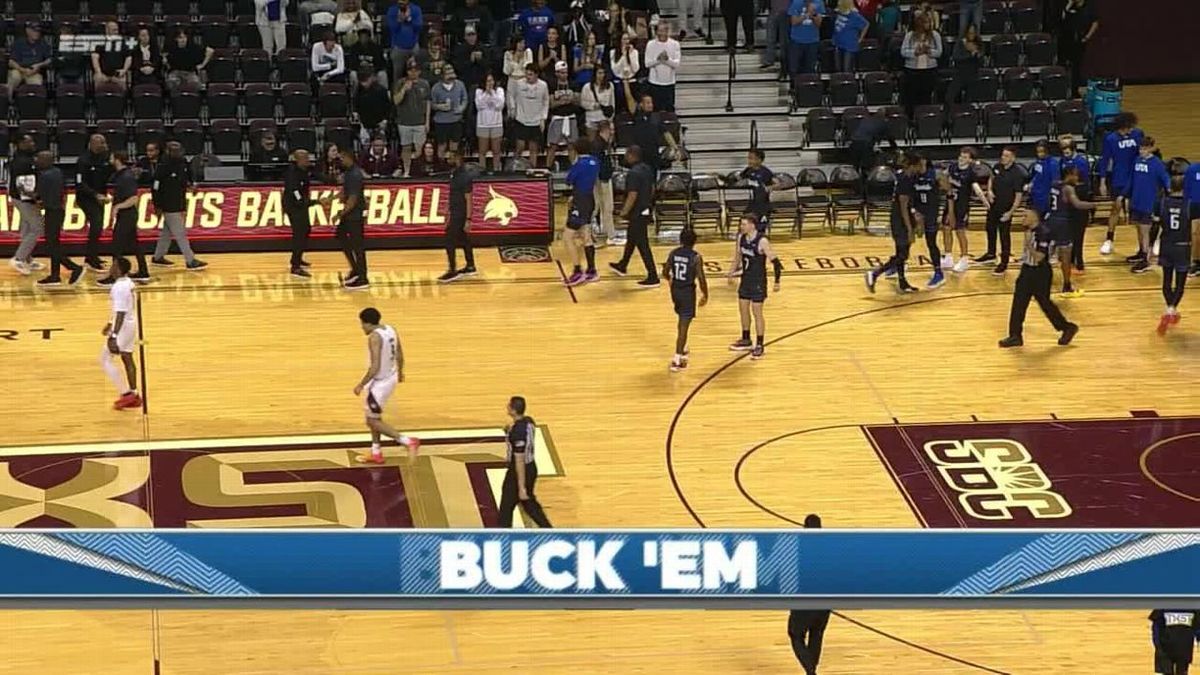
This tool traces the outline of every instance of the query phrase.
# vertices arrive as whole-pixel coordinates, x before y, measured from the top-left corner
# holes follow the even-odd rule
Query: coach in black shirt
[[[527,516],[540,528],[547,529],[552,527],[534,493],[538,473],[535,458],[535,440],[536,426],[534,420],[526,415],[526,400],[520,396],[514,396],[508,401],[507,412],[513,422],[507,430],[507,469],[502,485],[501,498],[498,510],[498,523],[500,528],[512,528],[514,508],[519,504]]]
[[[108,185],[113,173],[108,145],[104,135],[94,134],[90,137],[87,150],[79,157],[76,166],[76,203],[83,213],[88,225],[87,242],[85,252],[85,264],[94,271],[103,271],[105,266],[99,255],[99,241],[105,225],[103,204],[110,201],[106,193]]]
[[[446,158],[451,169],[449,180],[449,209],[445,245],[448,261],[448,271],[439,277],[438,282],[448,283],[467,276],[472,276],[476,274],[472,247],[469,238],[469,216],[471,208],[471,195],[474,179],[474,171],[466,166],[459,150],[450,148],[447,152]],[[456,250],[460,247],[464,249],[465,267],[461,269],[456,268]]]
[[[647,271],[647,277],[638,283],[639,288],[654,288],[660,284],[648,238],[648,228],[651,221],[656,181],[655,170],[644,162],[641,148],[635,144],[626,148],[625,161],[630,168],[626,176],[626,198],[621,213],[621,219],[628,219],[627,238],[621,261],[610,264],[610,268],[620,276],[626,276],[628,265],[636,248]]]
[[[668,131],[659,113],[655,112],[653,99],[648,93],[641,97],[639,106],[633,117],[633,123],[630,131],[632,143],[639,146],[642,150],[642,161],[657,172],[661,167],[660,148],[664,144],[677,151],[679,150],[674,138]]]
[[[84,272],[83,267],[63,255],[60,240],[61,231],[65,219],[64,178],[62,171],[54,165],[53,156],[47,150],[37,153],[35,161],[39,173],[37,183],[37,197],[44,211],[45,241],[51,263],[49,276],[39,281],[38,286],[57,286],[61,284],[60,274],[60,266],[65,266],[70,272],[68,283],[74,285]]]
[[[998,275],[1005,273],[1011,254],[1011,230],[1012,220],[1021,202],[1024,186],[1027,181],[1027,174],[1024,169],[1015,163],[1015,148],[1007,147],[1002,150],[1000,162],[993,167],[988,186],[988,198],[991,204],[987,217],[987,250],[984,255],[976,258],[975,262],[982,263],[997,261],[993,273]],[[997,233],[1000,240],[1000,258],[995,258]]]
[[[336,237],[341,241],[343,252],[350,266],[350,270],[342,285],[349,290],[359,290],[369,288],[364,232],[365,221],[364,174],[359,166],[352,148],[341,149],[341,163],[344,170],[340,199],[344,209],[333,219],[336,230]]]
[[[196,258],[188,241],[186,225],[187,193],[191,185],[191,172],[179,142],[171,141],[166,144],[166,156],[159,161],[155,169],[152,191],[152,200],[155,210],[162,217],[162,225],[152,261],[155,265],[168,266],[173,264],[165,257],[173,238],[184,257],[188,271],[200,271],[207,267],[207,263]]]
[[[145,256],[137,239],[138,203],[138,181],[132,169],[128,155],[123,151],[112,152],[111,162],[113,170],[113,195],[112,199],[114,216],[112,253],[114,258],[135,255],[137,260],[137,271],[129,276],[136,281],[147,281],[150,277],[147,269]],[[114,264],[108,277],[101,279],[98,283],[107,287],[116,282],[113,273],[117,268]]]
[[[292,276],[310,279],[311,275],[306,269],[310,264],[302,259],[311,232],[310,205],[311,158],[305,149],[297,149],[292,154],[291,161],[284,174],[283,208],[292,230],[290,268]]]

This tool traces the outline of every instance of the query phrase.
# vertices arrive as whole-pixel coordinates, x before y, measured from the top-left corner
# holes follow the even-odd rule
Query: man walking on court
[[[664,274],[671,284],[671,295],[675,312],[678,318],[675,354],[669,367],[672,372],[677,372],[686,368],[688,361],[687,341],[690,324],[695,317],[697,305],[696,284],[699,283],[701,295],[698,305],[703,307],[708,301],[708,287],[703,268],[703,257],[694,250],[697,238],[694,230],[686,229],[680,233],[680,246],[669,254],[664,265]]]
[[[341,242],[343,253],[351,267],[343,282],[343,287],[349,290],[363,290],[369,288],[367,261],[365,251],[364,226],[365,213],[364,186],[365,177],[357,162],[353,149],[348,148],[341,150],[341,159],[344,170],[342,190],[339,198],[343,206],[342,211],[332,219],[336,228],[335,235]],[[332,197],[327,197],[322,203],[327,206],[332,202]]]
[[[43,269],[41,264],[33,260],[32,255],[38,240],[42,236],[44,227],[41,211],[37,207],[37,192],[38,172],[34,164],[35,146],[34,138],[24,133],[17,141],[15,154],[9,163],[9,197],[19,216],[20,243],[10,262],[11,266],[23,275],[29,275],[32,271]]]
[[[1041,217],[1029,223],[1025,236],[1021,268],[1015,287],[1010,314],[1008,336],[998,342],[1001,349],[1023,346],[1023,326],[1027,310],[1031,299],[1036,301],[1055,329],[1061,333],[1058,345],[1069,345],[1079,329],[1078,325],[1068,321],[1051,299],[1052,271],[1049,259],[1053,238],[1049,224]]]
[[[173,239],[184,258],[187,271],[202,271],[209,265],[195,257],[188,240],[186,226],[187,194],[191,184],[191,174],[179,142],[171,141],[166,144],[166,157],[156,165],[152,186],[152,204],[161,217],[161,228],[151,263],[160,266],[173,266],[173,262],[165,257]]]
[[[381,313],[373,307],[367,307],[359,313],[361,328],[368,337],[368,370],[354,389],[355,397],[366,391],[364,403],[366,422],[372,437],[371,454],[355,457],[358,463],[384,464],[385,459],[382,453],[381,440],[384,435],[407,448],[410,460],[415,459],[421,444],[419,439],[401,434],[382,420],[383,410],[399,382],[403,382],[404,357],[398,334],[394,327],[381,323]]]
[[[302,278],[312,278],[307,269],[310,264],[303,259],[311,231],[310,204],[310,169],[311,161],[308,152],[303,149],[296,149],[291,156],[291,162],[285,171],[284,182],[283,207],[291,229],[291,245],[290,272],[293,277]]]
[[[84,273],[84,268],[67,257],[63,255],[60,237],[66,213],[65,208],[65,183],[62,171],[55,166],[53,156],[49,151],[43,151],[36,154],[35,163],[38,170],[37,191],[38,199],[44,211],[45,240],[47,252],[50,259],[50,274],[37,282],[40,287],[53,287],[61,285],[60,268],[64,266],[69,270],[68,285],[75,285]]]
[[[138,188],[137,179],[130,166],[128,154],[123,151],[116,151],[111,154],[111,163],[114,170],[112,206],[113,215],[112,246],[114,258],[132,255],[137,259],[137,271],[130,275],[129,279],[139,282],[149,281],[150,276],[146,266],[146,259],[137,235],[138,225]],[[112,286],[119,278],[111,273],[96,283],[103,286]]]
[[[793,610],[789,613],[788,634],[794,654],[807,675],[816,675],[822,649],[823,637],[832,610],[817,610]],[[809,514],[804,521],[804,529],[818,529],[822,527],[821,518],[815,514]]]
[[[100,134],[94,134],[90,137],[87,150],[78,159],[76,166],[76,204],[83,213],[87,222],[87,241],[84,261],[87,267],[96,272],[104,272],[105,264],[99,256],[101,235],[105,225],[103,205],[111,200],[106,193],[108,184],[113,174],[109,148],[105,137]]]
[[[651,221],[656,179],[654,169],[642,161],[642,149],[636,145],[631,145],[626,149],[625,162],[630,168],[626,177],[626,198],[620,217],[628,222],[626,242],[621,260],[615,263],[610,263],[610,268],[619,276],[626,276],[629,263],[635,249],[639,252],[647,273],[646,278],[638,282],[638,288],[657,288],[660,283],[649,241],[648,229]]]
[[[895,274],[899,280],[898,292],[903,293],[914,293],[918,290],[908,283],[905,274],[905,264],[909,255],[913,225],[913,217],[915,197],[915,181],[922,164],[922,159],[906,154],[902,171],[897,174],[892,201],[890,219],[891,234],[894,241],[895,252],[889,260],[879,267],[868,271],[865,276],[866,288],[873,294],[878,277]]]
[[[524,512],[539,528],[548,529],[552,526],[534,493],[538,472],[535,457],[535,442],[536,426],[534,420],[526,415],[526,399],[520,396],[513,396],[508,403],[507,413],[513,421],[507,430],[507,469],[502,485],[501,498],[498,510],[498,523],[500,528],[512,528],[514,509],[519,504]]]

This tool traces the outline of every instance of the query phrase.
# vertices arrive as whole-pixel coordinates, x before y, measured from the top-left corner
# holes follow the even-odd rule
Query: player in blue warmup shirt
[[[1088,158],[1075,152],[1075,141],[1069,133],[1059,136],[1059,144],[1061,157],[1060,163],[1064,178],[1068,169],[1074,167],[1078,173],[1078,183],[1073,187],[1080,200],[1092,200],[1091,168]],[[1087,227],[1091,219],[1091,211],[1078,209],[1071,212],[1072,252],[1071,263],[1078,272],[1084,271],[1083,246]]]
[[[1138,157],[1140,144],[1144,134],[1136,127],[1138,119],[1133,113],[1120,113],[1114,119],[1114,130],[1105,136],[1100,160],[1097,166],[1097,175],[1100,180],[1100,197],[1107,197],[1111,194],[1113,198],[1106,239],[1100,250],[1101,255],[1108,255],[1112,253],[1115,229],[1122,217],[1122,213],[1125,208],[1124,197],[1131,179],[1134,163]]]
[[[1029,206],[1025,211],[1025,226],[1028,230],[1042,220],[1049,209],[1049,200],[1052,186],[1062,175],[1059,159],[1051,155],[1049,151],[1049,142],[1045,140],[1039,140],[1035,147],[1037,161],[1031,166],[1031,176],[1028,186],[1029,198]]]
[[[1152,215],[1161,193],[1169,188],[1169,174],[1163,161],[1155,155],[1155,139],[1147,136],[1141,141],[1140,154],[1134,164],[1129,186],[1125,195],[1129,208],[1131,221],[1137,225],[1139,237],[1139,252],[1133,259],[1132,273],[1143,273],[1149,271],[1150,266],[1148,261],[1153,244],[1151,235]]]
[[[1193,243],[1192,264],[1188,276],[1195,277],[1200,276],[1200,255],[1196,250],[1196,242],[1200,237],[1200,186],[1200,161],[1188,166],[1184,174],[1183,194],[1190,207],[1188,216],[1192,229]]]
[[[1192,245],[1192,232],[1189,220],[1189,202],[1184,195],[1185,176],[1175,176],[1170,179],[1169,193],[1158,202],[1155,214],[1162,225],[1160,251],[1158,262],[1163,270],[1163,283],[1162,288],[1166,309],[1160,320],[1157,330],[1160,335],[1165,334],[1169,326],[1178,323],[1180,318],[1178,307],[1184,292]]]
[[[591,152],[590,141],[581,138],[576,141],[574,148],[576,159],[566,175],[566,183],[572,189],[564,238],[564,242],[574,264],[573,273],[566,281],[568,286],[580,285],[599,279],[595,264],[595,247],[591,225],[595,214],[594,188],[598,179],[600,168],[599,160]],[[582,270],[581,257],[586,257],[587,271]]]

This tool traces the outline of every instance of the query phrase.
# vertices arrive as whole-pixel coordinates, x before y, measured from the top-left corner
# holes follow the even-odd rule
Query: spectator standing
[[[577,46],[585,42],[586,36],[594,31],[586,9],[584,0],[572,0],[570,4],[571,19],[567,24],[564,30],[566,44]]]
[[[941,33],[941,13],[927,0],[923,0],[913,11],[913,21],[915,22],[918,17],[923,15],[929,18],[930,27],[934,32]]]
[[[133,75],[132,80],[134,86],[145,84],[158,84],[161,80],[160,66],[162,62],[162,57],[157,42],[152,38],[149,28],[141,27],[137,30],[136,43],[131,50],[132,54],[131,66]]]
[[[374,22],[369,13],[362,9],[360,0],[340,0],[338,9],[334,21],[334,31],[339,37],[340,42],[347,48],[352,47],[360,39],[360,33],[366,31],[370,33],[374,33]]]
[[[191,40],[186,30],[179,28],[168,43],[164,55],[167,89],[173,92],[184,82],[199,86],[202,82],[202,75],[214,53],[213,48],[200,46]]]
[[[721,0],[721,8],[724,20],[726,32],[726,45],[728,50],[732,52],[736,49],[737,27],[740,19],[744,35],[744,48],[747,53],[753,53],[754,43],[755,2],[751,0]]]
[[[819,60],[820,26],[824,19],[825,7],[823,0],[792,0],[788,10],[790,28],[789,32],[788,75],[809,74],[817,72]]]
[[[311,58],[311,71],[319,83],[330,82],[346,82],[346,66],[344,49],[336,40],[335,36],[330,30],[323,34],[322,41],[313,44]]]
[[[582,87],[593,80],[595,71],[604,70],[604,48],[599,45],[596,34],[588,31],[584,36],[582,41],[576,44],[573,49],[574,64],[573,79],[577,86]]]
[[[473,26],[465,32],[463,41],[456,47],[453,62],[454,67],[460,79],[468,91],[473,91],[481,86],[490,61],[488,49],[483,45],[477,32]]]
[[[543,140],[549,105],[549,93],[547,84],[539,77],[536,65],[531,63],[526,66],[525,77],[510,86],[514,89],[510,114],[516,123],[514,133],[516,154],[519,156],[528,148],[531,162],[536,165],[539,150]]]
[[[901,47],[901,54],[904,60],[904,77],[902,87],[902,100],[907,117],[912,120],[915,106],[930,103],[937,84],[937,66],[943,48],[940,34],[931,28],[930,13],[923,13],[915,16],[913,28],[906,34]]]
[[[484,77],[483,86],[475,91],[474,97],[476,112],[476,132],[480,161],[486,169],[488,165],[487,156],[491,153],[491,172],[499,172],[501,168],[501,147],[503,136],[503,118],[507,103],[505,89],[497,86],[495,76],[488,72]]]
[[[610,122],[615,114],[614,101],[614,89],[604,68],[596,69],[595,78],[581,89],[581,105],[585,113],[585,124],[589,132],[595,131],[602,122]]]
[[[547,31],[545,41],[535,50],[535,59],[541,76],[549,82],[553,81],[556,75],[557,63],[566,63],[569,56],[569,51],[566,45],[562,43],[560,33],[557,27],[551,25]]]
[[[364,72],[372,73],[376,79],[386,90],[389,84],[389,76],[387,64],[384,56],[382,46],[374,40],[373,31],[366,29],[358,31],[359,38],[347,51],[347,67],[352,79],[352,85],[357,86],[364,78],[360,76]]]
[[[879,39],[886,40],[898,32],[900,23],[902,17],[901,12],[895,0],[883,0],[876,13],[875,23]]]
[[[15,94],[17,87],[23,84],[44,85],[44,73],[52,61],[52,53],[50,45],[43,39],[40,25],[35,22],[28,22],[24,29],[24,36],[14,42],[8,61],[8,74],[7,83],[10,95]]]
[[[970,99],[967,95],[973,82],[977,81],[979,71],[982,65],[983,51],[977,27],[971,23],[964,34],[955,43],[952,54],[955,71],[954,78],[947,88],[946,97],[946,105],[952,105]]]
[[[468,101],[466,89],[463,83],[458,80],[453,66],[448,65],[443,68],[443,80],[432,87],[430,100],[433,114],[434,137],[437,143],[440,156],[445,156],[447,150],[457,150],[464,133],[463,120]]]
[[[422,65],[422,76],[433,86],[442,80],[444,68],[449,64],[442,39],[438,37],[431,40],[428,45],[428,50],[420,54],[416,58]]]
[[[960,8],[958,32],[958,36],[961,37],[965,34],[968,26],[973,25],[977,28],[982,24],[983,16],[983,4],[982,0],[960,0]]]
[[[621,99],[622,109],[632,112],[636,109],[636,99],[634,89],[635,79],[641,68],[640,54],[633,45],[632,40],[627,34],[621,34],[617,46],[611,50],[609,57],[613,76],[614,85],[620,89],[624,95]]]
[[[679,42],[670,36],[670,24],[666,21],[660,21],[656,28],[656,39],[647,43],[645,50],[645,58],[649,71],[648,83],[650,93],[654,100],[656,110],[675,113],[675,94],[677,74],[681,63],[681,50]]]
[[[362,83],[355,94],[355,107],[360,125],[360,132],[364,146],[372,136],[386,135],[392,111],[391,98],[388,91],[379,79],[377,74],[370,71],[364,71],[358,75]]]
[[[536,51],[546,42],[549,29],[554,25],[556,18],[554,12],[546,6],[545,0],[531,0],[531,5],[519,14],[517,20],[517,27],[529,48]]]
[[[574,88],[570,79],[569,70],[565,62],[560,61],[556,66],[553,87],[550,93],[549,118],[547,133],[547,166],[553,166],[552,157],[556,151],[561,151],[573,145],[578,138],[578,117],[582,111],[579,94]]]
[[[381,178],[398,177],[401,173],[395,153],[390,149],[382,135],[375,135],[370,141],[368,146],[359,159],[359,165],[368,178]]]
[[[429,84],[420,77],[420,69],[414,60],[408,64],[406,77],[396,85],[393,98],[396,108],[396,119],[401,159],[405,168],[411,170],[410,161],[415,153],[425,144],[426,134],[431,121],[430,92]]]
[[[524,77],[526,66],[533,62],[532,50],[528,49],[523,37],[515,34],[510,41],[509,48],[505,51],[502,69],[507,81],[506,87],[510,96],[513,92],[513,84]]]
[[[709,0],[679,0],[678,19],[680,23],[677,39],[681,42],[686,39],[689,30],[697,39],[704,39],[706,35],[703,29],[704,22]],[[770,30],[768,26],[768,42],[770,39]]]
[[[254,0],[255,10],[255,23],[260,34],[263,47],[269,54],[274,55],[287,47],[286,24],[286,10],[289,0]]]
[[[92,55],[92,79],[95,84],[110,84],[125,88],[126,84],[126,77],[132,65],[132,56],[129,50],[126,38],[121,35],[119,25],[114,21],[105,22],[105,42],[97,46]]]
[[[494,23],[493,15],[488,7],[480,5],[479,0],[465,0],[464,6],[453,10],[453,14],[449,17],[447,23],[450,33],[456,41],[466,40],[467,31],[472,30],[477,33],[479,42],[485,44],[494,43],[493,37]]]
[[[837,15],[835,22],[833,42],[836,48],[836,64],[839,71],[849,73],[854,72],[855,64],[861,43],[869,30],[869,23],[854,5],[854,0],[839,0]]]
[[[391,59],[393,70],[393,80],[397,82],[404,78],[408,60],[419,52],[419,41],[424,22],[421,8],[408,0],[398,0],[385,13],[385,24],[390,37]]]
[[[274,133],[269,131],[261,134],[258,144],[250,150],[249,163],[247,170],[247,177],[251,180],[265,180],[278,178],[281,168],[290,161],[285,150],[280,146]]]
[[[1078,91],[1085,83],[1081,69],[1086,47],[1100,26],[1093,0],[1068,0],[1063,12],[1061,28],[1058,35],[1059,60],[1070,72],[1072,97],[1078,96]]]
[[[597,123],[592,152],[600,164],[600,169],[595,187],[595,201],[601,229],[605,235],[605,244],[616,243],[617,235],[615,227],[612,180],[614,172],[613,146],[614,142],[614,132],[612,122],[606,119]]]
[[[331,15],[337,11],[337,5],[336,0],[301,0],[298,5],[301,24],[307,23],[312,15],[320,13],[325,13]]]
[[[765,70],[773,68],[781,61],[786,62],[788,50],[790,28],[789,11],[791,0],[770,0],[769,13],[766,28],[766,43],[761,62],[761,69]]]
[[[419,154],[413,161],[411,166],[410,177],[415,178],[424,178],[447,174],[450,168],[445,161],[438,156],[435,145],[432,141],[426,141],[422,146]]]

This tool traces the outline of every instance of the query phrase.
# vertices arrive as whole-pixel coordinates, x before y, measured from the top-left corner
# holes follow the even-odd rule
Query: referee
[[[1016,282],[1010,314],[1008,336],[998,342],[1001,349],[1023,346],[1023,325],[1030,300],[1034,298],[1055,329],[1062,333],[1057,343],[1064,346],[1070,344],[1080,327],[1068,321],[1051,299],[1052,270],[1048,259],[1053,237],[1049,226],[1044,218],[1036,218],[1026,232],[1021,269]]]
[[[824,633],[832,610],[793,610],[789,612],[788,633],[793,652],[807,675],[816,675],[821,653]],[[820,515],[810,514],[805,518],[804,529],[819,529],[822,525]]]
[[[286,216],[291,227],[291,247],[290,272],[293,277],[310,279],[311,275],[306,268],[310,265],[303,258],[311,231],[310,204],[311,159],[307,151],[303,149],[296,149],[291,156],[291,162],[284,173],[284,185],[283,204]]]
[[[538,473],[534,453],[535,421],[526,415],[526,402],[523,396],[513,396],[508,403],[507,412],[513,421],[507,432],[507,470],[503,481],[498,516],[499,528],[512,528],[514,510],[519,503],[525,513],[540,528],[547,529],[553,527],[533,493]]]

